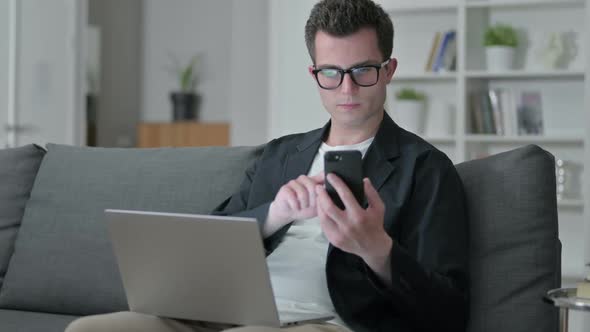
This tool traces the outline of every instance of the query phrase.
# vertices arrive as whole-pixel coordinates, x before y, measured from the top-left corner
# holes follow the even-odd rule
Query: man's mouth
[[[338,106],[338,107],[346,109],[355,109],[359,107],[360,107],[361,104],[359,103],[340,103],[336,105]]]

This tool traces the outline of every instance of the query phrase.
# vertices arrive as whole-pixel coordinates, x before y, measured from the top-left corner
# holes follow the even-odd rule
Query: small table
[[[576,297],[577,292],[577,288],[559,288],[548,291],[544,298],[548,302],[560,308],[561,318],[560,316],[561,323],[560,332],[568,332],[568,315],[570,310],[590,311],[590,299]]]

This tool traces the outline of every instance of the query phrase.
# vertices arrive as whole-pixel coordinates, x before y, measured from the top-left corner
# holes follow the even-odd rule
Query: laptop
[[[254,218],[182,214],[107,209],[105,213],[113,247],[129,306],[131,311],[176,319],[240,325],[257,325],[279,327],[327,321],[334,318],[331,313],[318,313],[295,309],[291,312],[279,312],[274,297],[259,226]]]

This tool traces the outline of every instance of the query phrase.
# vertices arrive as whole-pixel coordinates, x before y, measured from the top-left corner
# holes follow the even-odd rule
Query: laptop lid
[[[309,313],[289,312],[280,320],[273,294],[261,235],[256,219],[235,217],[166,213],[109,209],[105,211],[112,243],[129,305],[132,311],[165,317],[243,325],[286,326],[330,320],[333,316],[323,313]]]
[[[132,311],[174,318],[246,325],[280,326],[279,319],[273,295],[259,228],[255,219],[244,218],[117,210],[105,210],[112,242],[129,305]]]

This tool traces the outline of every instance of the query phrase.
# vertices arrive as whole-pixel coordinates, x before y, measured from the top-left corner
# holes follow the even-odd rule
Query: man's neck
[[[375,136],[383,119],[383,113],[379,113],[381,114],[369,120],[360,127],[349,127],[341,126],[334,121],[332,121],[329,134],[325,142],[327,145],[331,146],[352,145],[360,143],[370,138]]]

